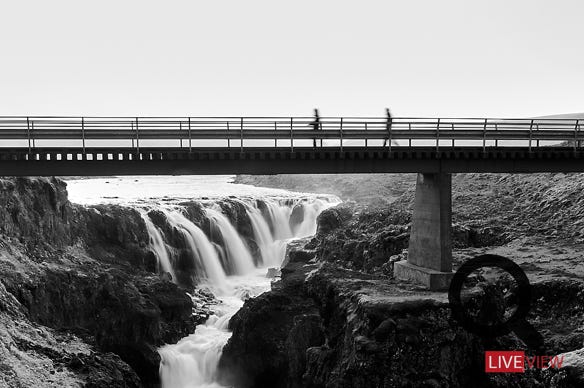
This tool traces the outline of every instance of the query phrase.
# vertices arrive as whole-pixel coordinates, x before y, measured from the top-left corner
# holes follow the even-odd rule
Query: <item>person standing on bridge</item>
[[[320,118],[318,109],[315,108],[314,111],[314,120],[308,125],[312,126],[314,131],[319,131],[320,129]],[[317,146],[317,140],[315,136],[313,139],[313,147],[316,148]],[[322,138],[321,140],[321,148],[322,146]]]
[[[383,146],[384,148],[389,141],[390,141],[391,137],[392,123],[393,119],[391,114],[389,108],[386,108],[386,118],[387,116],[386,124],[386,128],[388,135],[384,140]],[[391,144],[393,145],[397,145],[397,143],[392,140],[391,139]]]

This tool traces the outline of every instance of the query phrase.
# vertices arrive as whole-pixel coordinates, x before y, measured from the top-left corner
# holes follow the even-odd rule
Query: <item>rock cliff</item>
[[[54,386],[82,385],[95,386],[155,386],[158,381],[159,358],[156,347],[165,343],[174,342],[193,331],[196,323],[206,318],[205,312],[193,316],[193,303],[184,290],[156,275],[156,260],[148,246],[148,235],[140,214],[132,209],[111,205],[84,207],[72,204],[67,199],[65,182],[52,178],[0,179],[0,307],[5,319],[0,320],[0,329],[9,334],[3,337],[6,355],[15,346],[21,351],[33,354],[29,366],[26,361],[17,362],[13,353],[0,370],[0,376],[15,386],[32,387],[44,374],[36,374],[35,365],[44,365],[71,380],[71,384],[60,384],[56,378]],[[42,341],[34,334],[20,338],[14,331],[14,324],[9,321],[14,320],[43,333]],[[68,336],[81,350],[70,355],[67,345],[55,347],[55,343]],[[28,367],[33,368],[29,374],[22,371]]]
[[[529,370],[522,374],[484,374],[484,349],[527,350],[524,344],[514,333],[488,341],[465,331],[451,318],[446,293],[428,293],[414,284],[393,279],[392,262],[406,257],[414,185],[405,188],[396,200],[381,207],[347,203],[323,212],[319,218],[317,235],[307,243],[290,249],[288,264],[282,269],[282,280],[273,286],[273,290],[247,302],[231,321],[233,336],[224,349],[220,364],[227,384],[237,382],[240,387],[535,387],[580,387],[583,383],[582,352],[584,316],[580,301],[584,293],[584,272],[580,264],[582,259],[581,210],[584,174],[545,174],[523,175],[493,174],[455,175],[453,182],[455,268],[469,258],[489,251],[512,258],[525,270],[532,284],[532,307],[527,319],[544,337],[547,355],[566,353],[571,361],[570,366],[557,370]],[[294,189],[303,191],[302,181],[295,181]],[[269,180],[244,177],[248,183]],[[484,294],[476,295],[478,306]],[[367,184],[386,184],[379,180]]]

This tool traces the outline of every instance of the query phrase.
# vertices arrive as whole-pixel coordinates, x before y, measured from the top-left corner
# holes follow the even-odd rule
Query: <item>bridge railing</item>
[[[30,149],[42,147],[128,147],[138,149],[142,147],[159,147],[182,148],[215,147],[239,148],[243,151],[247,147],[291,148],[300,147],[359,147],[386,148],[420,146],[437,148],[464,146],[498,147],[515,146],[532,148],[551,145],[578,148],[584,139],[582,129],[583,119],[418,118],[398,117],[392,118],[391,123],[384,117],[323,117],[316,121],[311,117],[6,117],[0,117],[0,147],[26,147]]]

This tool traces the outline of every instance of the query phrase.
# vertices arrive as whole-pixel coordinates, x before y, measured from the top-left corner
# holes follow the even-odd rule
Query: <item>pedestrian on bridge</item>
[[[314,120],[308,125],[312,126],[314,131],[318,131],[321,129],[320,122],[320,118],[318,109],[314,108]],[[317,146],[317,141],[316,137],[314,138],[313,139],[313,147],[316,148]],[[322,138],[320,142],[321,148],[322,146]]]
[[[388,134],[388,135],[384,140],[383,146],[384,148],[389,141],[390,141],[391,137],[392,124],[393,120],[392,116],[390,112],[389,108],[386,108],[386,118],[387,116],[386,123],[386,130]],[[391,144],[394,145],[398,145],[397,141],[391,140]]]

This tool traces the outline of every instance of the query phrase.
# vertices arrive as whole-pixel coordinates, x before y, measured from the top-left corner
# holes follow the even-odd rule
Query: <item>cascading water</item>
[[[231,335],[227,330],[228,322],[242,305],[244,300],[270,289],[271,279],[266,277],[266,268],[280,266],[285,257],[287,239],[313,235],[316,230],[316,217],[323,210],[339,202],[338,198],[330,196],[319,196],[232,183],[233,176],[136,176],[72,180],[68,182],[69,196],[72,202],[84,204],[113,203],[134,207],[142,213],[150,238],[150,246],[158,261],[159,271],[169,273],[177,284],[191,284],[196,280],[197,288],[208,288],[221,303],[212,306],[212,314],[205,324],[197,326],[195,333],[174,344],[160,348],[160,375],[163,388],[220,387],[217,382],[217,368],[223,347]],[[237,230],[217,205],[225,201],[238,204],[236,211],[244,209],[243,214],[237,212],[237,217],[246,217],[252,230]],[[198,198],[202,201],[192,209],[188,209],[189,204]],[[156,217],[151,217],[153,209],[157,211]]]
[[[260,249],[261,261],[263,265],[271,267],[280,265],[284,257],[286,249],[286,241],[275,239],[270,230],[268,223],[266,222],[259,209],[253,207],[245,203],[246,207],[246,211],[252,225],[255,240]]]
[[[167,210],[163,211],[171,225],[185,235],[194,260],[203,268],[205,273],[199,287],[205,287],[212,291],[220,302],[212,308],[213,314],[204,324],[197,326],[195,333],[184,338],[176,344],[163,346],[158,350],[161,357],[160,376],[163,388],[221,387],[217,382],[217,368],[223,347],[231,335],[227,329],[229,320],[243,306],[243,300],[269,290],[271,279],[266,277],[266,268],[280,266],[285,256],[287,239],[305,237],[316,230],[316,216],[324,209],[339,202],[334,199],[322,200],[315,198],[293,200],[264,200],[267,210],[263,215],[256,201],[239,199],[234,201],[244,205],[246,214],[252,227],[254,243],[259,247],[260,259],[256,268],[253,263],[253,258],[243,238],[218,206],[207,207],[205,211],[212,228],[216,228],[221,235],[221,243],[213,245],[202,230],[185,217],[179,210]],[[296,225],[290,219],[294,206],[301,206],[304,213],[302,219]],[[220,257],[221,250],[234,269],[233,275],[227,275],[221,264]]]
[[[318,216],[323,209],[331,205],[327,202],[318,198],[311,202],[306,202],[302,204],[303,208],[303,219],[299,226],[294,231],[295,236],[300,237],[305,237],[313,235],[316,233],[317,225],[316,221]]]
[[[254,267],[253,259],[248,248],[243,241],[236,230],[226,216],[213,208],[206,209],[206,213],[209,218],[216,226],[223,239],[225,253],[228,261],[234,265],[236,274],[244,275],[253,271]]]
[[[289,220],[290,216],[292,212],[292,208],[285,206],[280,205],[279,203],[267,202],[266,205],[272,222],[273,228],[274,239],[279,240],[284,240],[293,237],[293,234],[290,227]]]
[[[147,228],[150,238],[150,243],[153,250],[157,258],[158,262],[158,272],[165,272],[170,274],[174,282],[176,282],[176,276],[170,260],[167,248],[161,233],[159,230],[152,222],[145,212],[140,212],[143,219]]]
[[[164,212],[170,224],[178,230],[184,235],[186,241],[190,248],[193,258],[196,262],[195,264],[202,268],[210,284],[214,287],[216,292],[223,294],[228,294],[231,290],[227,282],[225,272],[221,265],[217,252],[203,231],[178,211],[169,211],[165,210]]]

